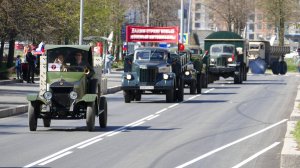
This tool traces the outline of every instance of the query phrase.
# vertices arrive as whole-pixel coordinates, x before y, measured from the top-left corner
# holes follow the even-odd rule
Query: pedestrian
[[[15,64],[16,70],[17,79],[20,79],[21,75],[21,57],[22,56],[18,55],[17,56]]]
[[[32,54],[30,46],[26,54],[26,60],[28,64],[28,69],[29,67],[27,74],[27,83],[35,83],[34,80],[35,64],[35,56]]]
[[[109,74],[111,73],[111,67],[114,60],[114,56],[111,54],[112,53],[108,51],[106,56],[105,59],[105,72]]]

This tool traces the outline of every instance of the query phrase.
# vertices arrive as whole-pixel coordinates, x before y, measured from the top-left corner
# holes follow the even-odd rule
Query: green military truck
[[[201,76],[200,75],[201,81],[201,88],[207,88],[208,86],[208,64],[207,59],[204,54],[202,48],[201,49],[200,45],[186,45],[186,48],[190,50],[191,54],[191,61],[193,62],[194,68],[195,70],[199,72]]]
[[[99,123],[100,127],[105,128],[107,125],[107,102],[105,97],[101,95],[103,86],[101,85],[102,77],[101,57],[93,57],[91,47],[87,45],[47,45],[45,49],[46,51],[46,55],[40,57],[40,89],[39,93],[27,95],[27,98],[29,102],[28,109],[28,115],[30,131],[36,131],[37,127],[38,118],[44,119],[43,120],[44,127],[50,127],[51,120],[56,119],[62,120],[79,119],[86,119],[87,131],[93,131],[95,127],[95,117],[99,117]]]
[[[208,74],[211,82],[221,77],[225,78],[232,77],[234,78],[234,84],[240,84],[247,79],[247,73],[249,69],[248,64],[247,51],[248,46],[246,40],[239,35],[235,33],[226,31],[218,31],[220,32],[215,32],[206,37],[204,41],[204,48],[207,52],[209,61]]]
[[[129,103],[132,101],[140,101],[143,94],[166,94],[166,102],[183,101],[184,97],[184,82],[183,75],[184,71],[187,67],[188,60],[187,55],[180,55],[172,53],[167,49],[158,47],[143,47],[135,50],[132,56],[126,59],[125,64],[129,63],[131,66],[123,65],[128,67],[122,76],[122,81],[121,88],[123,91],[125,103]]]

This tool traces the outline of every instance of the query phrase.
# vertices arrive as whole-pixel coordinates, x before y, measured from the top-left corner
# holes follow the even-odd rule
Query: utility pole
[[[82,45],[83,33],[83,12],[84,4],[84,0],[80,0],[80,26],[79,41],[79,45]]]
[[[150,25],[149,21],[150,9],[150,0],[148,0],[147,3],[147,21],[146,26],[149,26]]]
[[[183,0],[181,0],[181,11],[180,16],[181,14],[180,21],[180,43],[183,43],[183,19],[184,15],[183,6]]]
[[[192,6],[191,1],[193,0],[189,0],[189,9],[188,20],[187,27],[188,39],[190,36],[190,28],[191,14],[191,4]],[[189,40],[188,43],[189,45]]]

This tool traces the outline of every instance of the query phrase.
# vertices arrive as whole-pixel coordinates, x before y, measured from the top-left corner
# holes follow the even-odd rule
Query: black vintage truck
[[[187,68],[187,64],[188,60],[187,55],[181,54],[183,55],[172,53],[167,49],[156,47],[146,47],[144,48],[139,48],[135,50],[133,55],[131,55],[131,58],[126,58],[125,64],[131,64],[124,73],[122,77],[122,84],[121,88],[124,94],[125,103],[129,103],[132,101],[140,101],[142,94],[166,94],[166,102],[183,101],[184,97],[184,84],[183,73]]]

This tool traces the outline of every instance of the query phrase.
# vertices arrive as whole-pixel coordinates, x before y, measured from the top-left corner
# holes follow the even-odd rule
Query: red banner
[[[127,26],[126,29],[126,41],[129,42],[161,42],[178,43],[178,28],[177,26],[171,27],[151,27],[133,26]]]

